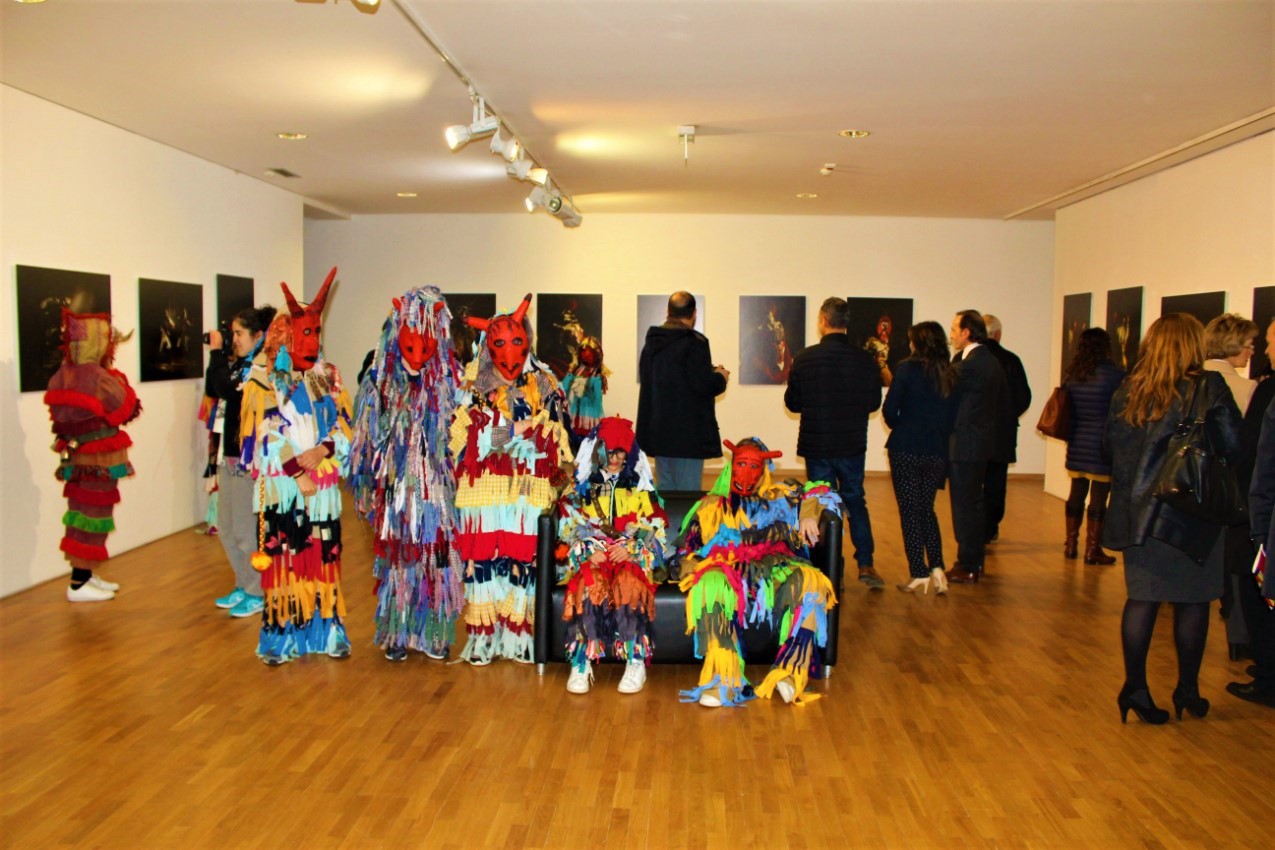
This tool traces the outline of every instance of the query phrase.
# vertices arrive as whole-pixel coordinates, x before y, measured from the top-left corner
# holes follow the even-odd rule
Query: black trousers
[[[1004,517],[1006,504],[1007,479],[1009,463],[995,461],[988,461],[984,490],[986,511],[984,540],[989,541],[998,534],[1000,524]]]
[[[957,560],[963,569],[974,572],[981,571],[983,567],[986,525],[985,487],[988,461],[951,461],[948,468],[949,490],[954,531],[957,542]]]

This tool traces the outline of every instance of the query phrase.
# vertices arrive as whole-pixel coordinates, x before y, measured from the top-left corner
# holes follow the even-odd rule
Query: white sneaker
[[[795,686],[791,678],[785,678],[776,684],[775,689],[786,704],[791,704],[794,700],[796,695]]]
[[[618,685],[618,692],[622,694],[634,694],[639,692],[643,689],[646,679],[646,667],[643,659],[631,659],[626,665],[625,672]]]
[[[120,588],[120,584],[106,580],[95,574],[87,581],[101,589],[113,592],[117,592]]]
[[[69,602],[91,602],[112,600],[116,594],[112,591],[101,588],[89,582],[86,582],[78,588],[67,587],[66,597]]]
[[[590,661],[586,661],[585,669],[582,671],[572,667],[566,684],[566,688],[569,693],[578,694],[587,694],[590,689],[593,676],[592,666]]]
[[[714,708],[721,707],[721,700],[717,693],[710,691],[706,691],[699,697],[698,704],[704,707]]]

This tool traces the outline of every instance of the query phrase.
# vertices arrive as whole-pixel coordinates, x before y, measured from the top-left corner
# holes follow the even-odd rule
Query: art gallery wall
[[[782,386],[740,386],[738,348],[740,295],[805,295],[808,344],[814,344],[816,312],[824,297],[858,295],[913,297],[916,320],[934,318],[948,328],[955,310],[973,308],[996,312],[1005,324],[1005,345],[1021,355],[1037,397],[1025,418],[1034,423],[1047,396],[1053,256],[1053,223],[889,218],[590,215],[584,200],[584,226],[570,231],[543,215],[437,215],[356,217],[348,221],[306,221],[306,291],[312,295],[331,265],[340,266],[340,284],[331,298],[325,335],[329,358],[352,376],[376,341],[392,297],[416,285],[433,284],[445,290],[498,292],[501,309],[511,310],[525,292],[603,293],[603,344],[612,374],[605,410],[636,417],[637,295],[684,289],[705,295],[706,330],[714,360],[733,371],[730,386],[717,405],[724,439],[758,435],[785,454],[780,467],[801,469],[795,454],[798,418],[784,412]],[[869,470],[886,470],[885,428],[878,415],[870,422]],[[1028,431],[1015,473],[1042,473],[1044,448]],[[510,185],[511,207],[519,204],[519,189]]]
[[[1275,285],[1275,133],[1267,133],[1059,210],[1056,219],[1056,273],[1051,313],[1060,317],[1065,294],[1093,292],[1091,327],[1105,323],[1107,290],[1144,286],[1143,329],[1159,316],[1162,296],[1225,290],[1227,310],[1248,316],[1252,310],[1254,287]],[[1065,469],[1065,444],[1048,439],[1046,490],[1064,499],[1069,485]],[[1056,384],[1061,364],[1061,322],[1052,324],[1050,377]]]
[[[126,331],[136,326],[139,276],[203,284],[205,325],[215,318],[215,280],[218,272],[255,278],[258,300],[278,300],[278,280],[299,280],[302,268],[302,201],[298,196],[0,85],[0,257],[4,293],[0,301],[0,457],[5,482],[0,494],[0,597],[69,571],[58,550],[65,502],[53,474],[56,467],[47,411],[38,392],[19,394],[15,304],[15,266],[20,264],[110,274],[115,325]],[[194,419],[201,393],[201,379],[140,383],[137,337],[119,349],[117,364],[137,390],[143,406],[142,416],[128,428],[136,445],[132,455],[137,475],[121,484],[122,501],[115,513],[118,529],[107,546],[118,553],[201,522],[206,503],[198,481],[206,459],[206,441]]]

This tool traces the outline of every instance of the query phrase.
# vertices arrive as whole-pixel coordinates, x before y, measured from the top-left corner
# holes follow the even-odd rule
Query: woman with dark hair
[[[1178,660],[1178,681],[1172,699],[1179,720],[1184,709],[1203,718],[1210,704],[1198,694],[1198,675],[1207,637],[1210,602],[1222,596],[1223,527],[1176,510],[1153,495],[1156,478],[1166,458],[1169,441],[1188,409],[1202,412],[1212,449],[1229,463],[1235,463],[1241,455],[1239,410],[1221,375],[1201,369],[1204,360],[1203,327],[1190,315],[1176,313],[1163,316],[1151,325],[1141,345],[1139,361],[1112,400],[1103,443],[1112,457],[1112,495],[1103,542],[1109,548],[1123,550],[1127,593],[1121,627],[1125,681],[1117,699],[1123,723],[1131,709],[1146,723],[1164,724],[1170,715],[1151,700],[1146,675],[1146,661],[1160,603],[1174,603],[1174,639]]]
[[[908,328],[910,356],[901,362],[895,372],[882,408],[886,423],[892,430],[886,445],[911,581],[897,588],[909,594],[921,589],[925,593],[933,583],[937,594],[946,593],[947,585],[940,532],[933,501],[945,475],[952,410],[952,394],[956,377],[951,366],[946,331],[938,322],[925,321]]]
[[[1071,478],[1071,488],[1065,507],[1066,533],[1063,556],[1071,560],[1077,557],[1080,525],[1086,513],[1085,502],[1089,495],[1088,520],[1083,563],[1090,565],[1112,565],[1117,560],[1101,550],[1101,539],[1110,488],[1111,468],[1102,451],[1102,438],[1112,398],[1126,374],[1112,363],[1110,337],[1103,328],[1091,328],[1081,333],[1076,354],[1064,375],[1063,385],[1070,397],[1072,409],[1072,427],[1067,441],[1066,468]]]

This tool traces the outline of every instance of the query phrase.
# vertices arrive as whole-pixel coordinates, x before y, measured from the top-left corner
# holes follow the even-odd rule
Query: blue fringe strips
[[[264,619],[256,655],[264,660],[290,661],[307,654],[328,654],[350,645],[340,616],[326,617],[319,615],[300,622],[287,621],[283,626],[271,625]],[[269,617],[269,609],[263,613],[263,618]],[[316,596],[316,610],[320,607]]]
[[[424,566],[434,558],[431,554],[423,556],[422,563],[404,566],[391,566],[387,558],[376,557],[373,570],[379,584],[377,596],[375,643],[382,648],[404,648],[438,656],[447,655],[464,602],[464,597],[459,569],[450,566],[445,568]]]
[[[715,690],[722,706],[738,707],[755,698],[753,691],[743,673],[743,663],[737,648],[718,646],[711,646],[704,655],[704,663],[701,673],[698,687],[689,690],[679,691],[679,701],[684,702],[697,702],[704,693]]]
[[[473,562],[473,571],[464,578],[465,604],[464,614],[467,630],[467,641],[460,654],[461,659],[476,664],[486,664],[498,657],[525,663],[533,663],[533,640],[535,580],[532,564],[504,559]],[[512,573],[516,567],[518,575]]]

